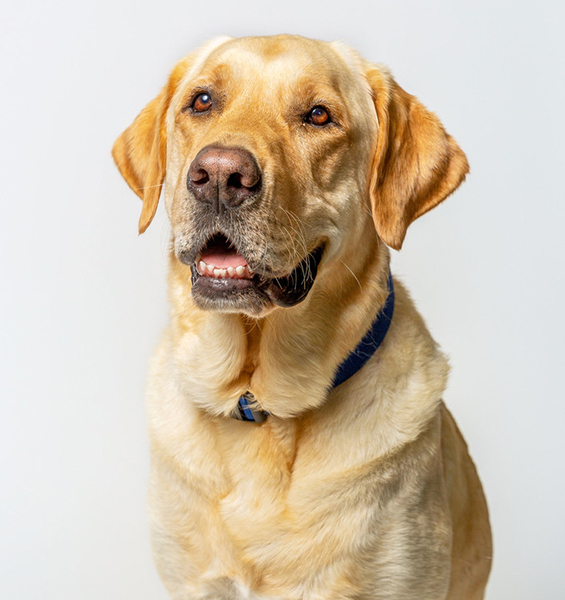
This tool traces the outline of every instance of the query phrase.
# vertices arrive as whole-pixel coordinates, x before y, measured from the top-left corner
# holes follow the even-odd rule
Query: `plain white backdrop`
[[[451,358],[452,373],[446,399],[466,437],[484,484],[491,513],[495,546],[494,566],[487,596],[489,600],[559,600],[565,597],[565,395],[563,388],[565,322],[564,209],[565,64],[564,5],[555,1],[453,0],[287,2],[163,0],[53,0],[4,0],[0,16],[0,167],[1,176],[0,266],[0,597],[6,600],[166,600],[151,560],[145,512],[145,493],[148,465],[143,393],[148,360],[167,318],[165,279],[168,228],[163,210],[142,238],[135,231],[141,204],[122,181],[109,156],[113,140],[159,90],[174,62],[211,36],[292,33],[349,43],[370,59],[390,65],[399,83],[435,111],[468,155],[473,172],[450,200],[411,226],[402,253],[393,253],[393,272],[407,283],[433,334]]]

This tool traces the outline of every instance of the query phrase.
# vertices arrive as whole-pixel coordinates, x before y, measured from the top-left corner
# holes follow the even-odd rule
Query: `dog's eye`
[[[211,95],[206,92],[204,92],[197,95],[194,99],[192,103],[191,107],[194,112],[206,112],[211,108],[212,104],[212,100]]]
[[[331,120],[330,116],[327,110],[322,106],[315,106],[310,112],[307,117],[307,122],[319,127],[329,124]]]

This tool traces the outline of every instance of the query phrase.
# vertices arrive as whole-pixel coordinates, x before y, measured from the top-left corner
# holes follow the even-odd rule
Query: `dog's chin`
[[[238,280],[226,279],[220,279],[204,276],[197,272],[196,267],[192,265],[192,295],[196,305],[205,310],[212,310],[222,312],[239,312],[255,317],[261,316],[274,307],[268,296],[257,282],[252,279],[242,279]]]
[[[263,316],[275,308],[280,307],[288,308],[296,305],[305,300],[313,286],[316,278],[318,269],[325,247],[321,245],[303,259],[288,275],[280,277],[267,277],[251,272],[247,272],[245,277],[240,278],[220,277],[211,276],[203,273],[195,263],[191,263],[192,281],[192,295],[195,302],[202,309],[224,312],[243,313],[253,317]]]

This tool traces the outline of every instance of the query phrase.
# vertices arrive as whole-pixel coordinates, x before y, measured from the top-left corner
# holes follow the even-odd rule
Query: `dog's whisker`
[[[163,184],[156,184],[158,185],[154,185],[148,186],[135,188],[136,191],[143,191],[149,189],[162,187]]]
[[[340,261],[346,268],[349,271],[356,281],[361,291],[363,290],[362,284],[361,283],[358,278],[353,271],[344,261],[340,260]]]

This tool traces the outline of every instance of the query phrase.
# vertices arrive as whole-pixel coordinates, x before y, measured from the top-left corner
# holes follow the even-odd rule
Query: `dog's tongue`
[[[236,268],[239,266],[247,267],[247,263],[244,257],[232,249],[226,250],[218,248],[210,248],[201,252],[201,259],[207,264],[218,268],[225,269],[231,267]]]

